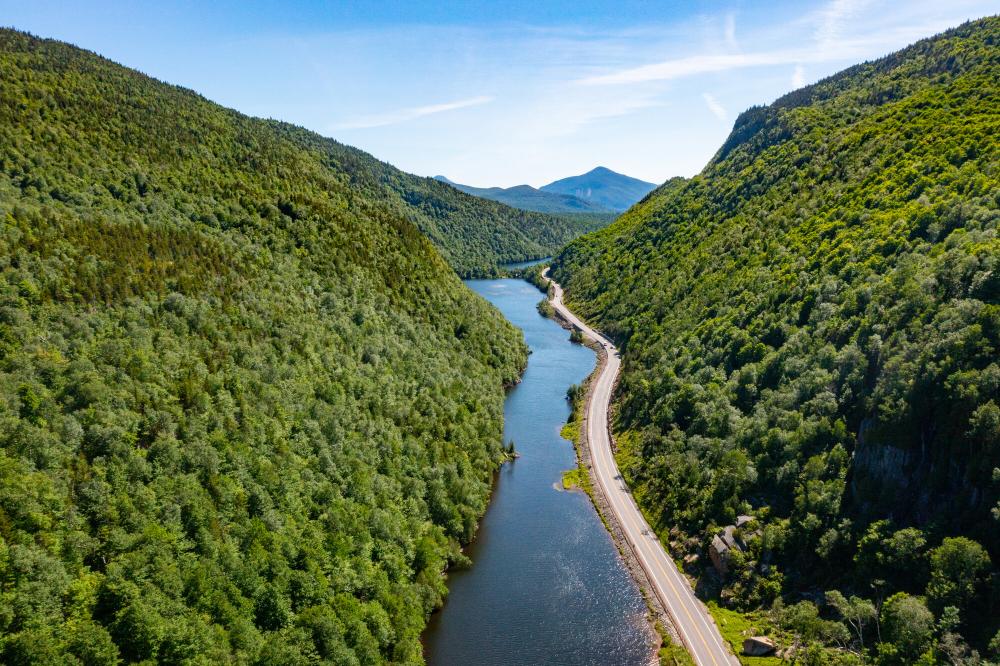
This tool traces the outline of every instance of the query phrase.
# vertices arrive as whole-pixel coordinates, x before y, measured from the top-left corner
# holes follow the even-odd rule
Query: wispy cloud
[[[802,54],[796,51],[776,51],[744,54],[699,55],[685,57],[623,70],[609,74],[586,77],[576,82],[583,85],[605,85],[626,84],[669,80],[707,73],[726,71],[740,68],[784,64],[800,59]]]
[[[736,29],[735,14],[733,13],[727,14],[725,19],[724,34],[726,43],[730,48],[735,49],[738,45],[736,39]]]
[[[648,109],[666,106],[666,102],[650,91],[624,91],[619,95],[608,95],[601,91],[570,86],[556,88],[549,94],[522,108],[513,109],[504,121],[512,124],[504,134],[512,138],[517,136],[527,142],[533,141],[531,137],[548,139],[569,136],[590,130],[593,125],[607,120],[631,115]]]
[[[815,33],[816,40],[821,48],[828,48],[835,44],[841,37],[845,23],[855,16],[869,4],[871,0],[832,0],[820,13],[818,26]]]
[[[812,38],[791,47],[782,47],[739,53],[735,35],[735,14],[724,16],[723,33],[725,39],[717,45],[716,52],[685,56],[583,77],[574,82],[579,85],[623,85],[670,80],[741,69],[774,66],[840,62],[881,55],[915,40],[935,33],[953,24],[954,20],[948,17],[934,18],[913,16],[896,23],[885,20],[874,26],[867,17],[863,28],[858,23],[874,0],[832,0],[819,10],[803,18],[799,28],[813,29]],[[797,76],[792,83],[799,86]]]
[[[794,90],[802,87],[805,85],[805,72],[804,68],[801,64],[797,64],[794,69],[791,78],[791,83]]]
[[[718,100],[712,95],[706,92],[702,95],[709,109],[718,119],[723,120],[727,119],[727,114],[726,110]]]
[[[879,55],[878,49],[889,40],[907,42],[934,32],[919,26],[906,26],[894,30],[888,29],[877,35],[867,35],[854,39],[839,39],[836,43],[825,48],[809,47],[730,54],[705,54],[683,57],[621,70],[616,72],[585,77],[575,81],[577,85],[592,86],[634,84],[656,81],[666,81],[705,74],[749,68],[812,63],[825,63],[852,60],[871,55],[873,50]]]
[[[632,98],[623,98],[602,102],[595,100],[588,104],[575,108],[568,108],[564,106],[556,117],[557,122],[553,129],[553,134],[571,134],[592,123],[607,119],[626,116],[646,109],[665,106],[665,102],[656,100],[652,97],[640,96]]]
[[[464,108],[486,104],[494,100],[493,96],[478,96],[472,98],[425,106],[406,108],[384,113],[364,116],[342,123],[334,125],[332,129],[340,130],[374,128],[406,122],[417,118],[451,111]]]

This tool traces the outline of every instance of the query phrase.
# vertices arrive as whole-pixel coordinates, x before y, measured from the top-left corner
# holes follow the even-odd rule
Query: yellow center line
[[[691,613],[674,583],[671,574],[656,555],[659,553],[654,553],[653,558],[658,570],[666,580],[672,592],[679,602],[713,664],[719,665],[703,633]],[[617,511],[614,502],[611,502],[612,509],[618,514],[618,518],[640,533],[643,531],[642,525],[631,515],[625,515],[629,512]],[[642,560],[649,566],[648,549],[648,544],[640,544],[636,541],[632,541]],[[576,323],[599,342],[603,341],[590,329],[577,320]],[[593,417],[588,424],[588,433],[591,443],[595,441],[593,430],[594,424]],[[596,414],[597,391],[595,391],[591,401],[591,414]],[[606,494],[610,499],[611,495],[604,481],[603,476],[599,474],[599,481]],[[673,606],[668,599],[664,599],[668,608]],[[606,461],[609,471],[615,469]],[[572,319],[578,319],[567,311],[563,314],[570,314]],[[605,372],[598,382],[603,383]],[[559,305],[563,305],[559,294]],[[628,538],[627,531],[625,535]]]
[[[653,560],[661,574],[665,577],[672,593],[677,596],[681,606],[691,623],[692,627],[704,646],[706,652],[714,664],[718,664],[705,638],[686,605],[683,601],[671,577],[661,562],[654,556]],[[642,532],[642,526],[632,516],[626,515],[616,511],[620,520],[627,521],[632,528]],[[649,559],[646,555],[646,544],[641,545],[634,541],[633,543],[641,553],[641,557],[648,565]],[[601,478],[601,484],[604,488],[606,493],[610,496],[610,493]],[[673,605],[666,599],[668,607]],[[613,502],[611,507],[614,508]]]
[[[718,666],[718,662],[704,635],[674,583],[672,575],[657,556],[661,554],[658,548],[653,553],[653,557],[656,567],[666,580],[673,594],[679,602],[701,642],[712,663]],[[562,301],[562,289],[557,285],[552,299],[568,318],[599,343],[608,345],[611,351],[615,349],[613,345],[587,326],[565,307]],[[639,531],[641,536],[643,529],[642,524],[631,513],[639,513],[636,507],[633,512],[619,511],[611,499],[612,495],[604,481],[603,475],[598,474],[598,480],[619,520],[623,522],[628,522],[629,526]],[[591,443],[595,442],[594,433],[594,419],[598,390],[591,396],[590,413],[593,417],[588,420],[588,438]],[[649,544],[630,539],[641,560],[649,567],[649,559],[647,555]],[[617,469],[612,460],[603,460],[609,472]],[[662,598],[668,609],[674,616],[673,605],[668,598]],[[608,366],[598,379],[598,384],[604,384]],[[724,649],[713,636],[713,641],[720,649]],[[610,456],[610,447],[604,447],[608,449],[605,455]],[[604,455],[597,455],[598,460],[604,459]],[[629,539],[628,532],[624,530],[626,539]],[[661,555],[669,557],[664,550]],[[702,622],[708,623],[705,619],[701,618]],[[677,627],[683,633],[683,627]]]
[[[718,663],[702,632],[686,604],[681,599],[681,606],[687,616],[704,647],[708,655],[714,664]],[[659,559],[654,555],[653,560],[659,570],[664,576],[674,595],[680,599],[681,595],[674,584],[672,577],[666,568]],[[633,520],[632,525],[637,525]]]

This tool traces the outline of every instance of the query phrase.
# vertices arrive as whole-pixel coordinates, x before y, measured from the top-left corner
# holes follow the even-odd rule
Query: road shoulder
[[[626,537],[617,517],[611,508],[600,483],[591,483],[592,490],[589,494],[596,509],[611,537],[629,573],[638,586],[646,602],[649,613],[648,620],[655,636],[662,644],[654,646],[654,663],[660,663],[656,657],[665,643],[669,642],[671,648],[675,647],[684,661],[674,662],[684,664],[691,663],[681,640],[668,613],[657,595],[645,569],[641,564],[630,542]],[[602,374],[607,363],[607,352],[603,346],[586,335],[583,343],[593,351],[597,358],[595,368],[585,381],[579,420],[581,425],[575,446],[579,465],[585,468],[590,477],[595,478],[587,429],[582,425],[588,422],[592,393],[596,378]],[[552,307],[552,320],[568,331],[576,330],[575,325],[569,321],[557,307]],[[551,305],[551,292],[546,295]],[[610,438],[614,448],[614,438]]]

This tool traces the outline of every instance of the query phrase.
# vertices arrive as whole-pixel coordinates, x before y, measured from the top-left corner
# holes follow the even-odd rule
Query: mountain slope
[[[574,238],[603,226],[606,220],[557,216],[518,209],[461,192],[443,182],[406,173],[359,150],[286,123],[268,121],[275,131],[325,162],[335,165],[352,186],[363,188],[383,204],[416,225],[434,244],[461,277],[491,275],[500,264],[548,256]]]
[[[436,176],[435,179],[448,184],[462,191],[472,195],[500,202],[513,207],[540,212],[551,213],[610,213],[610,211],[596,204],[571,195],[546,192],[527,185],[520,185],[507,188],[494,187],[488,188],[480,188],[459,184],[449,180],[443,176]]]
[[[620,464],[639,501],[663,534],[675,525],[707,542],[717,529],[747,512],[757,517],[764,534],[735,559],[722,598],[743,609],[834,587],[867,596],[921,595],[940,619],[949,605],[959,610],[960,632],[983,647],[997,629],[997,597],[987,581],[1000,563],[1000,365],[1000,240],[1000,113],[1000,19],[993,17],[968,24],[878,61],[858,66],[741,115],[714,160],[694,179],[668,182],[608,228],[573,242],[554,260],[553,275],[566,287],[569,304],[621,343],[625,352],[616,419]]]
[[[655,184],[619,174],[604,167],[598,167],[585,174],[561,179],[540,188],[544,192],[573,196],[603,208],[614,211],[624,211],[638,201],[655,188]]]
[[[548,256],[574,238],[603,226],[608,220],[559,216],[523,210],[461,192],[443,182],[408,174],[361,151],[288,124],[271,121],[276,130],[290,140],[338,166],[353,186],[365,188],[373,195],[377,194],[382,202],[413,223],[433,242],[459,275],[463,277],[489,275],[501,264]]]
[[[465,234],[472,222],[492,223],[511,212],[373,162],[367,155],[286,125],[247,117],[68,45],[0,29],[0,493],[0,663],[112,663],[149,660],[171,663],[420,663],[419,636],[428,614],[446,594],[441,570],[470,536],[487,502],[493,473],[502,459],[503,384],[515,381],[527,355],[518,332],[463,285],[414,223],[440,225],[440,243]],[[452,258],[521,256],[491,236],[477,236]]]

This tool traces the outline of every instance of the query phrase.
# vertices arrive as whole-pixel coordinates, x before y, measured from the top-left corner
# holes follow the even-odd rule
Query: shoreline
[[[451,576],[467,570],[473,562],[480,558],[473,556],[482,543],[484,525],[483,521],[495,506],[499,485],[498,481],[504,470],[520,456],[516,456],[502,461],[494,473],[485,510],[477,519],[475,530],[470,540],[459,547],[459,557],[445,566],[441,573],[446,582],[447,592],[441,603],[428,613],[420,638],[421,652],[425,660],[430,657],[431,633],[440,632],[445,609],[449,604],[453,590]],[[629,614],[628,631],[642,633],[642,642],[636,641],[629,663],[654,665],[662,663],[658,657],[660,648],[664,643],[663,623],[653,611],[648,594],[640,583],[634,588],[630,588],[628,594],[634,597],[636,591],[640,592],[641,600],[635,598]],[[597,541],[601,528],[612,537],[614,548],[605,555],[610,566],[613,561],[615,569],[623,565],[628,579],[636,580],[635,564],[622,552],[620,540],[611,533],[607,516],[611,514],[598,508],[596,512],[602,523],[601,527],[594,526],[595,531],[590,538]],[[588,337],[580,343],[595,352],[596,362],[588,371],[584,358],[580,358],[580,374],[587,373],[583,380],[567,380],[566,387],[571,386],[570,381],[577,381],[589,397],[593,380],[604,367],[606,358]],[[571,461],[559,461],[559,475],[553,485],[557,491],[578,490],[583,488],[563,488],[561,473],[569,469],[579,469],[581,449],[577,441],[572,440],[573,452]],[[506,402],[510,396],[523,382],[527,367],[520,368],[516,381],[504,384],[505,402],[504,414],[505,422],[508,416]],[[572,328],[556,310],[538,313],[564,331]],[[538,283],[522,276],[493,279],[498,280],[518,280],[539,289]],[[573,347],[577,343],[562,338],[557,331],[553,335]],[[578,410],[574,409],[574,414],[586,414],[586,404]],[[618,614],[606,620],[613,623],[625,615]],[[623,577],[617,585],[623,589],[627,584]],[[588,504],[594,507],[594,501],[592,496]],[[590,547],[579,549],[584,552],[590,551]],[[535,350],[528,349],[529,358]],[[585,505],[578,505],[589,512]],[[601,550],[607,547],[601,542]],[[540,302],[548,303],[547,297]],[[540,293],[545,297],[545,292],[540,289]]]
[[[654,641],[649,663],[660,664],[659,652],[665,646],[664,633],[672,645],[683,648],[683,643],[670,616],[655,591],[644,568],[611,508],[600,483],[591,483],[591,490],[587,494],[612,540],[627,570],[639,589],[647,606],[647,619]],[[594,351],[596,359],[595,367],[583,383],[584,391],[579,416],[580,424],[586,423],[589,417],[591,397],[594,387],[594,379],[602,373],[607,363],[607,352],[601,344],[587,336],[581,344]],[[574,445],[579,466],[584,467],[592,479],[594,474],[587,428],[581,427]],[[558,309],[552,307],[551,319],[567,331],[578,330]],[[552,293],[545,290],[546,303],[551,303]],[[546,277],[547,284],[551,284],[551,279]]]

